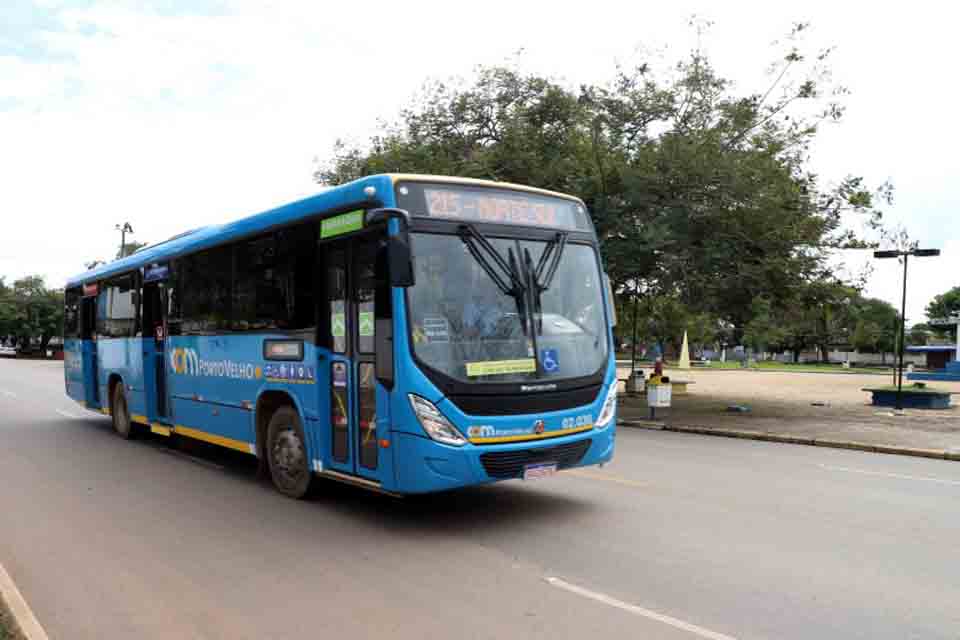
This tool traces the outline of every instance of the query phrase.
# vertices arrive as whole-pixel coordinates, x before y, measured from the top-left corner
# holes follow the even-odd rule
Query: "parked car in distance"
[[[16,349],[13,347],[4,346],[0,346],[0,357],[16,357],[17,353]]]

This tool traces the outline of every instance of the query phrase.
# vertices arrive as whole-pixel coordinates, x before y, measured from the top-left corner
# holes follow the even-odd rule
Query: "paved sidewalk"
[[[870,395],[861,388],[879,385],[877,377],[848,374],[764,373],[746,371],[735,373],[692,370],[666,372],[674,378],[694,381],[689,394],[673,396],[673,408],[657,410],[657,419],[671,428],[687,427],[716,430],[741,431],[792,437],[808,443],[813,440],[860,443],[876,447],[904,447],[960,454],[960,396],[954,396],[954,406],[947,410],[906,410],[903,415],[893,415],[893,410],[870,406]],[[649,415],[645,396],[635,397],[620,395],[619,418],[625,421],[648,419]],[[960,393],[960,384],[935,383],[931,386]],[[749,407],[749,412],[735,412],[727,409],[734,405]],[[627,371],[621,371],[620,377],[626,377]]]

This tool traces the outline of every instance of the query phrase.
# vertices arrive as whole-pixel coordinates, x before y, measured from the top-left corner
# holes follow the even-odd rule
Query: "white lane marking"
[[[555,577],[544,578],[549,584],[584,597],[615,607],[633,614],[648,618],[711,640],[736,640],[736,638],[701,627],[681,620],[621,601],[612,597],[577,586]]]
[[[48,640],[48,636],[40,624],[10,576],[2,565],[0,565],[0,596],[7,606],[19,627],[22,634],[27,640]]]
[[[826,470],[860,474],[910,480],[922,481],[955,486],[960,486],[960,481],[926,476],[918,476],[903,474],[875,471],[835,466],[823,464],[819,464],[820,467]]]
[[[16,398],[17,396],[16,394],[10,391],[6,390],[0,390],[0,394],[2,394],[10,398]]]
[[[58,409],[54,411],[61,416],[68,418],[77,419],[79,419],[81,416],[65,411]]]

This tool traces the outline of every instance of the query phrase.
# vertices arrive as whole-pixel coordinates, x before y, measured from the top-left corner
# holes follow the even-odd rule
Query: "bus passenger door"
[[[84,292],[85,296],[81,299],[81,330],[82,370],[84,393],[84,401],[87,407],[95,409],[101,406],[99,394],[99,373],[96,338],[97,298],[97,285],[86,285]]]
[[[351,393],[356,418],[353,422],[356,447],[356,474],[379,480],[379,454],[377,386],[375,371],[375,312],[377,240],[378,234],[370,233],[356,239],[353,246],[351,291],[353,299],[352,320],[354,343]]]
[[[375,374],[375,286],[378,239],[382,234],[365,233],[359,236],[325,243],[326,272],[332,348],[330,363],[318,362],[319,367],[329,367],[330,414],[328,443],[330,455],[329,465],[332,469],[379,482],[392,466],[381,452],[380,441],[389,437],[386,432],[389,427],[386,391],[378,384]]]
[[[166,320],[167,294],[165,283],[161,281],[145,281],[143,288],[143,299],[142,303],[143,315],[143,369],[145,374],[147,399],[146,403],[148,415],[151,421],[164,420],[168,417],[168,403],[166,377],[166,362],[167,324]]]

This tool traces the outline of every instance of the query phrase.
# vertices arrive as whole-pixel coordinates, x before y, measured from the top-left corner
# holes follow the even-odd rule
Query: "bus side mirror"
[[[610,323],[612,327],[617,327],[616,302],[613,294],[613,290],[610,278],[605,272],[603,276],[605,282],[609,307],[610,309]]]
[[[366,211],[365,223],[367,227],[380,223],[387,223],[391,218],[399,220],[400,234],[388,238],[388,256],[389,278],[391,286],[408,287],[415,284],[412,260],[412,254],[409,244],[410,213],[405,210],[396,208],[379,208]]]
[[[405,231],[388,239],[388,256],[389,278],[391,286],[402,287],[409,287],[415,285],[412,256],[409,244],[409,236]]]

